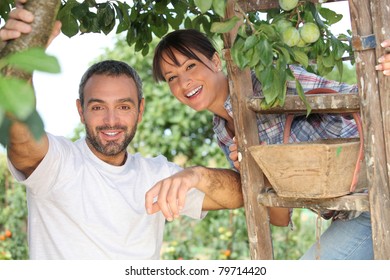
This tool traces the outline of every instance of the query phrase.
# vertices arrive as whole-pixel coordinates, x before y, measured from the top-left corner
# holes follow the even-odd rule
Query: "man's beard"
[[[127,131],[127,127],[123,126],[116,126],[112,127],[108,126],[100,126],[95,128],[96,134],[94,134],[92,129],[87,125],[85,123],[86,135],[87,141],[93,146],[95,150],[106,156],[115,156],[119,154],[127,149],[127,147],[134,137],[137,129],[137,122],[129,134]],[[108,141],[104,146],[97,135],[101,130],[121,130],[125,132],[124,134],[125,138],[122,142],[113,141]]]

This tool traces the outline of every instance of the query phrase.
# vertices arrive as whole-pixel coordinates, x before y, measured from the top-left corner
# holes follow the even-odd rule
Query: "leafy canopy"
[[[238,25],[239,31],[231,50],[234,62],[241,68],[249,67],[254,70],[263,87],[264,99],[262,105],[266,108],[283,105],[285,100],[287,80],[295,80],[297,84],[297,91],[301,98],[306,101],[302,88],[289,69],[287,64],[300,64],[308,70],[322,76],[328,74],[336,67],[341,75],[343,71],[343,62],[346,52],[351,58],[350,34],[342,34],[337,37],[331,33],[329,27],[341,19],[341,15],[312,1],[298,1],[296,7],[289,11],[285,11],[279,7],[260,12],[247,12],[242,9],[241,1],[235,2],[235,9],[238,15],[227,19],[223,19],[226,7],[226,0],[159,0],[127,1],[63,0],[57,18],[62,21],[62,32],[67,36],[71,37],[79,33],[88,33],[93,32],[106,34],[113,32],[124,34],[123,40],[137,52],[144,56],[150,53],[153,39],[160,38],[173,29],[192,28],[204,31],[210,36],[217,34],[222,35]],[[28,98],[12,98],[1,93],[1,98],[9,100],[0,107],[0,121],[2,134],[7,139],[7,129],[8,121],[4,116],[8,113],[22,120],[31,120],[30,127],[37,136],[42,131],[36,111],[31,115],[32,98],[31,89],[24,89],[25,94]],[[288,21],[298,30],[306,23],[311,23],[318,26],[320,34],[319,38],[316,42],[298,45],[286,44],[276,24],[282,20]],[[0,24],[6,20],[14,4],[14,0],[5,0],[0,3]],[[2,80],[2,87],[15,90],[23,87],[18,81]],[[278,0],[270,1],[270,6],[274,7]],[[307,103],[308,114],[311,108]],[[175,128],[176,120],[171,129]],[[1,143],[5,143],[4,138]]]

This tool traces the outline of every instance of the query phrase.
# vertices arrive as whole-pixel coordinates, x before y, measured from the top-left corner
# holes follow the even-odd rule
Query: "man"
[[[196,167],[182,169],[161,156],[154,158],[144,158],[138,154],[129,154],[126,149],[136,133],[137,125],[142,119],[145,104],[142,92],[142,83],[137,73],[129,66],[122,62],[109,60],[95,64],[89,68],[81,79],[77,107],[81,121],[86,127],[86,137],[75,142],[46,133],[39,140],[35,140],[28,128],[22,123],[15,121],[10,128],[10,143],[7,148],[9,168],[17,180],[26,185],[29,215],[28,219],[29,225],[28,230],[30,254],[30,259],[158,259],[162,242],[165,220],[170,221],[182,214],[198,219],[204,217],[205,211],[241,207],[243,202],[239,174],[231,170]],[[0,34],[2,41],[15,37],[8,30],[13,29],[23,32],[24,24],[18,20],[23,19],[24,9],[16,9],[10,13],[10,22]]]

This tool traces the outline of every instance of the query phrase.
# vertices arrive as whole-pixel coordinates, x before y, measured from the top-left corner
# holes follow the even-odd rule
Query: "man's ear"
[[[79,116],[80,116],[80,120],[84,125],[85,123],[84,117],[83,113],[83,110],[80,99],[77,99],[76,102],[76,104]]]
[[[146,99],[142,98],[139,106],[138,121],[139,124],[142,120],[143,115],[145,106],[145,100]]]

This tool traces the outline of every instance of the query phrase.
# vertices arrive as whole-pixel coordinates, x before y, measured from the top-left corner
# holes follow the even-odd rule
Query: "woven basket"
[[[249,148],[251,154],[277,193],[279,197],[302,198],[330,198],[342,196],[355,191],[358,181],[359,185],[358,188],[366,186],[365,170],[359,171],[365,168],[363,161],[363,147],[362,128],[360,118],[356,113],[353,115],[359,129],[360,139],[331,139],[312,142],[253,146]],[[287,143],[290,132],[293,115],[289,115],[285,124],[284,143]]]

